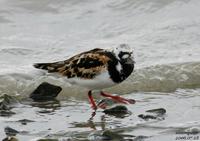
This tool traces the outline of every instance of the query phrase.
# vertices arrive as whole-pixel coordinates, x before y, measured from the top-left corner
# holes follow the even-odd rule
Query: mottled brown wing
[[[49,73],[53,73],[54,72],[58,73],[69,78],[76,77],[88,79],[95,77],[96,75],[105,70],[107,66],[107,62],[111,59],[110,58],[106,56],[105,51],[102,49],[94,49],[89,51],[81,53],[67,60],[63,61],[56,62],[52,63],[45,63],[35,64],[34,66],[37,68],[41,69],[48,70]]]

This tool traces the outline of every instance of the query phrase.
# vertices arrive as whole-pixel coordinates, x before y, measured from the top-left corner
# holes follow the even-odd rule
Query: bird
[[[102,89],[114,86],[121,83],[129,77],[132,73],[134,69],[134,63],[135,65],[133,50],[128,44],[119,44],[118,46],[106,49],[100,48],[96,48],[77,54],[70,58],[63,61],[59,61],[50,63],[37,63],[33,64],[34,68],[45,70],[49,73],[53,73],[62,77],[68,82],[72,84],[80,86],[86,88],[88,91],[88,95],[89,101],[93,110],[97,110],[98,106],[95,101],[92,95],[92,91],[97,90],[101,90],[100,93],[101,96],[108,98],[120,103],[127,104],[134,104],[136,100],[132,99],[128,99],[102,91]]]

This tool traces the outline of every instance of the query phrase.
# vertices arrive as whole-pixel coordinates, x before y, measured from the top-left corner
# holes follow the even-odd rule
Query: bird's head
[[[113,51],[113,52],[120,62],[124,63],[125,64],[133,64],[135,63],[134,58],[133,49],[127,44],[120,44],[120,45],[114,48]]]

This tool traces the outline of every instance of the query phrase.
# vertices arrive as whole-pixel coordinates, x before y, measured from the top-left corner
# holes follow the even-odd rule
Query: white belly
[[[82,87],[84,87],[90,90],[99,90],[105,88],[111,87],[117,84],[113,82],[110,77],[107,71],[104,72],[98,75],[93,79],[81,79],[76,77],[74,78],[67,79],[68,82],[72,84],[78,85]]]

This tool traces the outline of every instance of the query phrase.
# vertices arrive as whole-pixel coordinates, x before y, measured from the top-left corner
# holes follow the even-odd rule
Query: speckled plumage
[[[134,62],[132,54],[132,50],[125,45],[123,44],[116,48],[112,49],[102,49],[98,48],[85,52],[76,55],[66,60],[57,62],[49,63],[42,63],[34,64],[34,67],[41,69],[47,70],[50,73],[57,73],[65,77],[70,81],[68,82],[74,83],[78,85],[85,86],[83,80],[87,83],[86,87],[90,89],[96,89],[97,88],[98,90],[98,79],[99,81],[99,85],[103,85],[99,87],[99,88],[108,87],[112,86],[125,80],[132,72],[134,68]],[[91,82],[91,88],[90,87],[89,85],[90,81],[88,80],[94,80],[92,81]],[[100,84],[101,83],[105,83],[105,87],[104,85]],[[79,81],[83,81],[80,83],[79,85]],[[97,86],[94,86],[94,84],[97,85]],[[95,79],[95,84],[94,82]]]

